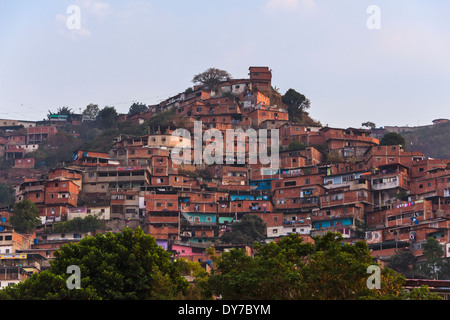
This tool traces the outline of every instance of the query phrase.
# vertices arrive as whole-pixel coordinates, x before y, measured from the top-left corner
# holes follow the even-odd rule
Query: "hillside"
[[[399,133],[405,138],[407,150],[411,151],[422,151],[426,156],[434,158],[445,159],[450,158],[450,122],[438,124],[421,128],[411,132],[407,132]]]

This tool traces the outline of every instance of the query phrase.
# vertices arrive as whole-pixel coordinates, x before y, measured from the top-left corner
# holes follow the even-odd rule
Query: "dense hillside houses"
[[[420,152],[404,150],[401,145],[381,145],[368,129],[340,128],[291,122],[286,105],[273,103],[272,72],[268,67],[250,67],[248,79],[226,79],[213,90],[198,85],[132,116],[120,115],[119,120],[141,123],[166,110],[174,110],[177,118],[186,120],[183,127],[195,136],[195,122],[201,122],[201,133],[214,128],[226,136],[227,130],[278,130],[279,164],[276,168],[260,160],[252,165],[248,161],[252,150],[244,143],[245,162],[241,163],[235,159],[219,164],[176,164],[171,153],[177,147],[193,148],[198,141],[174,135],[175,127],[161,126],[150,128],[148,134],[140,136],[119,135],[108,153],[74,149],[74,156],[62,165],[42,175],[41,179],[25,178],[15,188],[15,201],[30,200],[40,208],[42,224],[33,234],[18,235],[8,223],[11,211],[0,212],[0,261],[15,264],[40,266],[16,271],[9,281],[19,281],[53,259],[52,252],[67,242],[78,241],[90,233],[70,232],[57,232],[56,224],[95,214],[103,225],[96,232],[119,232],[127,226],[134,228],[140,227],[155,238],[160,245],[190,260],[203,262],[206,247],[224,245],[221,240],[222,235],[232,230],[233,224],[247,215],[256,215],[266,223],[266,241],[274,241],[291,233],[296,233],[308,238],[331,231],[341,233],[347,241],[366,240],[373,256],[382,263],[400,248],[409,248],[419,260],[423,258],[421,244],[431,235],[443,246],[445,257],[450,257],[450,159],[430,159]],[[25,155],[59,130],[57,126],[21,121],[23,134],[0,139],[3,158],[15,160],[15,168],[34,168],[34,161]],[[201,151],[206,151],[211,142],[201,138]],[[234,151],[238,152],[240,141],[229,141]],[[2,121],[10,130],[20,122]],[[2,280],[1,286],[7,285],[8,279]],[[274,136],[269,134],[269,145]]]

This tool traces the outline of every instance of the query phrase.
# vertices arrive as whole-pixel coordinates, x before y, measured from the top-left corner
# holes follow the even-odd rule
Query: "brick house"
[[[35,166],[35,159],[33,158],[24,158],[22,159],[15,159],[14,166],[14,168],[21,169],[33,169]]]

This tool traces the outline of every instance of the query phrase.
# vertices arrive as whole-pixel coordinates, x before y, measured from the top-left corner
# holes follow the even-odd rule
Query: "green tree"
[[[51,115],[63,115],[67,116],[68,121],[74,113],[71,108],[65,106],[63,107],[59,107],[56,112],[57,113],[52,113],[50,110],[46,117],[50,120],[51,119]]]
[[[441,246],[437,240],[432,237],[428,237],[426,241],[422,244],[423,254],[426,260],[426,261],[422,262],[418,265],[418,269],[422,274],[430,277],[434,279],[439,279],[441,275],[441,269],[443,268],[446,261],[443,258],[443,250]]]
[[[376,124],[374,122],[368,121],[361,124],[363,125],[361,126],[366,127],[371,129],[375,129],[376,128]]]
[[[41,273],[32,277],[32,281],[26,280],[21,284],[10,288],[4,293],[0,293],[0,297],[4,299],[20,298],[43,299],[81,299],[126,300],[173,299],[181,297],[189,285],[171,260],[171,254],[158,245],[153,237],[147,235],[139,228],[133,232],[130,228],[126,228],[120,233],[98,234],[94,237],[83,238],[79,243],[71,243],[64,246],[55,252],[55,257],[48,272]],[[65,281],[69,276],[66,272],[71,265],[79,266],[81,275],[81,290],[68,290]],[[48,281],[55,281],[56,285],[49,285]]]
[[[288,150],[291,151],[298,150],[302,150],[306,149],[307,145],[307,144],[299,142],[300,141],[294,140],[290,142],[288,146]]]
[[[40,225],[41,221],[40,217],[41,213],[37,206],[34,203],[27,199],[21,201],[14,204],[13,209],[13,214],[10,218],[10,222],[17,232],[22,233],[31,233]]]
[[[71,159],[74,150],[78,149],[82,145],[82,141],[76,138],[72,135],[64,131],[60,131],[51,136],[47,139],[47,143],[41,145],[39,149],[29,154],[29,156],[35,158],[37,163],[36,168],[53,168],[59,163]]]
[[[12,206],[14,203],[14,191],[13,186],[9,183],[0,183],[0,206]]]
[[[326,161],[329,163],[336,163],[343,162],[345,161],[343,157],[339,151],[337,150],[333,150],[327,154]]]
[[[209,90],[214,90],[217,85],[231,77],[231,76],[227,71],[215,68],[210,68],[205,71],[201,73],[194,76],[192,80],[193,84],[200,84],[206,86]]]
[[[115,108],[116,107],[105,106],[104,108],[100,110],[97,116],[97,120],[101,123],[102,128],[112,128],[116,126],[116,125],[118,114]]]
[[[387,262],[388,262],[388,267],[404,275],[410,275],[413,271],[417,262],[417,258],[412,252],[408,250],[409,251],[396,251],[395,254],[390,257]]]
[[[84,218],[77,217],[71,220],[60,222],[53,226],[53,231],[58,233],[71,232],[78,232],[82,233],[99,230],[103,227],[102,223],[100,221],[95,215],[89,215]]]
[[[247,244],[249,245],[256,241],[259,241],[265,238],[266,225],[260,217],[253,215],[249,214],[244,216],[239,222],[235,222],[232,226],[232,231],[224,234],[221,238],[221,241],[225,243],[240,244]]]
[[[87,106],[86,107],[82,113],[83,118],[84,120],[88,120],[95,121],[100,111],[99,106],[96,104],[92,104],[92,103]]]
[[[101,298],[93,287],[87,283],[89,280],[81,280],[81,289],[71,290],[67,287],[67,279],[69,275],[57,275],[48,270],[45,270],[39,273],[35,273],[24,281],[12,286],[9,286],[0,291],[0,300],[72,300],[101,300]]]
[[[221,255],[215,259],[215,264],[208,282],[210,292],[225,299],[246,300],[256,299],[260,300],[269,299],[303,299],[326,300],[348,299],[352,300],[361,299],[414,299],[419,297],[429,299],[437,298],[426,288],[412,295],[404,290],[405,277],[389,268],[380,269],[380,289],[368,289],[367,282],[370,276],[367,272],[369,266],[375,265],[367,245],[364,241],[358,241],[352,244],[344,242],[342,235],[337,233],[329,233],[314,238],[314,243],[303,243],[301,237],[293,233],[279,241],[254,245],[255,253],[251,257],[242,249],[234,249]]]
[[[401,145],[405,151],[406,149],[405,140],[403,136],[397,133],[393,132],[387,132],[382,138],[380,142],[380,145],[386,146],[395,145]]]
[[[359,241],[354,245],[343,243],[342,235],[333,233],[329,233],[323,236],[315,238],[315,250],[304,269],[304,277],[308,285],[304,294],[307,299],[323,300],[346,299],[356,299],[362,295],[367,295],[366,290],[367,268],[373,263],[367,245]]]
[[[412,289],[407,296],[410,300],[443,300],[443,298],[436,293],[430,292],[428,286],[422,285],[421,287]]]
[[[312,246],[307,243],[303,243],[301,238],[295,235],[290,235],[277,242],[272,242],[264,245],[258,244],[255,248],[256,252],[253,257],[246,254],[245,250],[239,249],[234,249],[224,253],[216,259],[216,268],[212,270],[208,283],[210,289],[212,293],[226,300],[251,300],[255,299],[260,300],[279,300],[298,299],[302,296],[301,292],[303,285],[301,271],[299,267],[303,265],[303,258],[312,250]]]
[[[190,277],[193,279],[189,287],[184,294],[184,298],[188,300],[209,300],[213,298],[210,292],[207,284],[209,277],[209,273],[201,266],[199,262],[193,261],[189,261],[183,258],[179,258],[175,261],[175,265],[182,275]]]
[[[302,123],[305,110],[310,108],[310,100],[308,99],[302,94],[293,89],[289,89],[282,97],[282,101],[288,108],[289,119],[294,122]]]
[[[148,111],[148,106],[142,103],[137,103],[135,102],[130,106],[128,114],[131,115],[143,112]]]

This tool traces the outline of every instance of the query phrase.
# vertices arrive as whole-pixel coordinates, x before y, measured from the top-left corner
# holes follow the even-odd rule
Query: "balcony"
[[[374,182],[375,180],[372,181],[372,190],[377,191],[383,190],[392,189],[400,187],[400,186],[399,182],[397,178],[394,178],[395,180],[388,181],[384,182],[385,181],[386,180],[382,180],[383,182],[380,182],[378,183]]]
[[[309,197],[301,198],[301,204],[304,205],[318,205],[320,202],[320,200],[318,196],[311,196],[313,197]]]
[[[183,225],[200,226],[214,226],[216,225],[216,221],[215,217],[213,220],[211,217],[211,221],[200,221],[200,218],[197,216],[190,216],[190,215],[183,212],[181,212],[183,217],[186,218],[181,220],[181,224]]]

